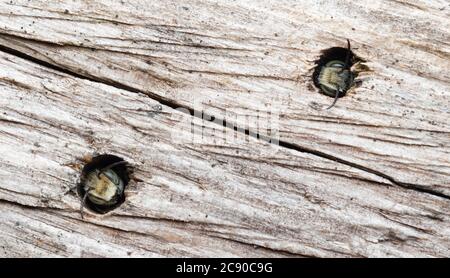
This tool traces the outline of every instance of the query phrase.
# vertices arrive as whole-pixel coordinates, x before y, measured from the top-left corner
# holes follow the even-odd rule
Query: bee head
[[[110,155],[101,155],[92,159],[92,161],[84,166],[78,188],[78,193],[82,200],[82,207],[86,206],[89,209],[94,212],[102,214],[106,213],[120,206],[125,200],[124,190],[130,179],[129,176],[129,169],[126,162],[122,159],[118,157]]]
[[[350,69],[345,66],[347,65],[343,62],[338,60],[334,60],[329,62],[321,68],[318,78],[318,83],[322,92],[328,96],[333,97],[338,93],[338,97],[342,97],[348,89],[353,85],[354,75]]]
[[[106,206],[113,205],[122,194],[124,188],[124,184],[121,178],[117,174],[113,169],[109,169],[102,172],[100,170],[96,170],[88,174],[84,184],[85,194],[89,195],[87,196],[88,200],[97,205],[102,206]]]
[[[335,69],[340,69],[339,74],[342,79],[351,80],[355,79],[357,74],[350,71],[353,65],[361,60],[352,51],[350,46],[350,42],[348,42],[348,48],[339,47],[335,47],[327,49],[322,51],[322,55],[315,62],[316,66],[314,70],[313,77],[313,81],[315,86],[320,89],[322,93],[329,96],[334,97],[336,92],[330,94],[324,90],[323,90],[320,78],[321,73],[323,73],[323,70],[337,68]],[[351,83],[345,90],[346,91],[351,87]]]
[[[353,86],[355,78],[357,77],[357,72],[352,72],[352,67],[354,64],[363,61],[355,55],[351,49],[350,41],[348,40],[348,48],[335,47],[322,51],[322,54],[318,60],[316,60],[316,66],[313,75],[313,82],[322,94],[335,98],[334,102],[328,109],[334,106],[339,98],[345,96],[346,92]]]

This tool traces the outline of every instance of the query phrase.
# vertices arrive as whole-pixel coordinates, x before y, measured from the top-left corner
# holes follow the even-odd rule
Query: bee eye
[[[103,214],[115,209],[125,202],[125,189],[131,179],[129,177],[131,169],[126,161],[119,157],[111,155],[102,155],[94,157],[89,163],[87,163],[84,167],[81,174],[80,182],[77,187],[78,195],[80,196],[82,204],[81,208],[85,207],[96,213]]]

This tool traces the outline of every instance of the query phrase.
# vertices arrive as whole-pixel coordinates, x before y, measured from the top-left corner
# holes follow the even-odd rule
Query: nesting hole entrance
[[[330,92],[330,90],[325,90],[323,85],[325,81],[333,83],[332,79],[327,80],[321,74],[325,67],[333,65],[333,62],[341,62],[341,64],[346,66],[346,67],[350,72],[349,83],[343,91],[339,94],[338,98],[344,97],[349,89],[354,85],[354,81],[358,75],[357,71],[352,70],[352,67],[356,64],[363,61],[359,57],[354,54],[350,47],[344,48],[342,47],[334,47],[322,51],[322,53],[318,60],[315,61],[316,66],[314,69],[313,75],[312,77],[315,87],[319,89],[319,92],[327,96],[334,98],[336,97],[336,92]]]
[[[117,208],[125,202],[125,190],[130,180],[130,173],[131,169],[125,160],[117,156],[105,154],[94,157],[92,160],[83,167],[81,175],[80,182],[77,187],[77,191],[82,203],[82,207],[99,214],[105,214]]]

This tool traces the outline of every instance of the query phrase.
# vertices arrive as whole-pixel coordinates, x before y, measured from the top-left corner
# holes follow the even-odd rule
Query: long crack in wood
[[[275,142],[281,147],[292,150],[313,155],[325,159],[358,169],[365,172],[370,173],[387,180],[393,184],[402,188],[428,194],[450,200],[450,196],[439,191],[433,189],[426,185],[406,183],[398,181],[393,177],[374,169],[313,149],[308,148],[280,140],[274,140],[268,136],[263,135],[256,133],[249,129],[238,128],[236,125],[228,123],[225,119],[221,120],[212,115],[208,115],[202,112],[200,113],[192,108],[177,102],[172,99],[165,98],[155,93],[149,92],[145,92],[139,89],[123,84],[119,82],[105,79],[83,73],[77,73],[68,69],[61,65],[56,65],[39,59],[17,50],[0,44],[0,51],[15,56],[42,66],[76,78],[92,81],[90,82],[100,83],[111,86],[115,88],[143,95],[152,99],[166,106],[189,114],[190,116],[202,118],[202,120],[209,119],[216,124],[223,123],[223,127],[227,128],[231,128],[236,132],[246,134],[244,135],[275,144]]]

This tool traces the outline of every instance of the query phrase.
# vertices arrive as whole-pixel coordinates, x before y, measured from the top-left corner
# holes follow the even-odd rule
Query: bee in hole
[[[342,97],[352,85],[354,80],[354,75],[351,70],[351,62],[350,60],[352,55],[350,42],[351,41],[347,40],[348,44],[348,50],[345,61],[335,60],[329,62],[324,65],[321,69],[318,78],[318,83],[323,93],[327,95],[335,98],[333,104],[326,109],[328,110],[334,107],[340,97]]]
[[[83,211],[87,201],[99,208],[111,207],[117,204],[121,199],[123,197],[125,184],[122,179],[114,169],[117,166],[127,164],[127,161],[120,161],[111,164],[101,169],[95,169],[87,173],[83,179],[82,184],[84,192],[80,210],[81,218],[84,219]]]

